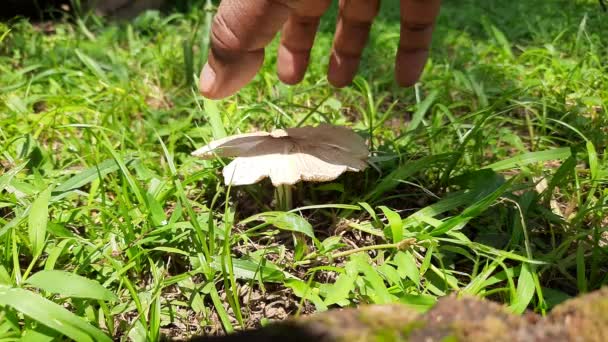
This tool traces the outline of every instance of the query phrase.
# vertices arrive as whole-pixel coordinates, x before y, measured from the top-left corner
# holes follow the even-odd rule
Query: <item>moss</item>
[[[453,335],[449,335],[445,337],[440,341],[445,342],[459,342],[460,340],[460,339]]]
[[[548,320],[556,324],[561,324],[566,327],[567,333],[572,340],[597,341],[608,341],[608,288],[604,288],[593,293],[569,300],[556,307],[549,316]]]
[[[370,327],[381,330],[388,329],[399,329],[404,325],[419,317],[419,313],[410,309],[404,305],[394,304],[395,305],[375,306],[369,306],[359,311],[357,319],[362,323]]]
[[[411,322],[415,320],[420,314],[400,304],[394,304],[392,305],[379,305],[367,306],[356,309],[352,309],[336,310],[315,315],[297,320],[297,322],[316,334],[326,336],[332,341],[343,341],[347,342],[362,341],[396,341],[405,340],[408,334],[402,334],[404,326],[410,327]],[[414,329],[413,325],[410,329]]]
[[[394,341],[409,341],[409,337],[412,331],[424,327],[425,322],[420,320],[416,320],[408,323],[402,324],[397,324],[396,326],[392,326],[376,327],[372,326],[370,333],[370,338],[365,341],[376,341],[380,342],[387,341],[387,342]]]
[[[406,326],[401,328],[401,332],[402,336],[407,337],[411,335],[413,331],[424,328],[426,326],[426,322],[421,320],[420,320],[409,323]]]
[[[490,316],[480,321],[459,321],[452,324],[451,328],[458,340],[469,341],[488,342],[492,342],[508,340],[511,332],[518,328],[516,324],[509,327],[508,322],[493,316]]]
[[[398,331],[398,330],[387,329],[385,330],[380,330],[374,331],[374,333],[370,336],[371,338],[367,341],[386,342],[384,341],[389,342],[394,341],[392,342],[406,341],[406,340]]]

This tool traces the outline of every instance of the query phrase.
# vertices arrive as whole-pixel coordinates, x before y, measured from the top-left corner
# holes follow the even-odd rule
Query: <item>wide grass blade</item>
[[[61,306],[50,301],[32,292],[18,288],[12,288],[0,284],[0,306],[8,306],[46,326],[76,341],[113,341],[100,330],[86,322],[86,321],[70,312]]]
[[[240,222],[242,225],[255,221],[262,221],[283,230],[301,233],[313,239],[315,238],[312,226],[305,218],[294,213],[288,212],[266,212],[254,215]]]
[[[517,168],[534,163],[544,162],[554,160],[563,160],[571,156],[571,149],[567,147],[559,148],[543,151],[524,153],[489,165],[486,167],[495,171],[500,171]]]
[[[88,279],[76,274],[58,270],[44,270],[36,273],[27,279],[26,283],[33,286],[48,292],[62,295],[67,297],[78,298],[86,298],[107,301],[114,301],[118,300],[115,294],[105,288],[96,281]]]
[[[14,166],[14,167],[7,171],[2,175],[0,177],[0,192],[5,190],[5,189],[10,183],[13,178],[27,166],[27,163],[22,163],[22,164]]]
[[[108,78],[106,74],[101,67],[98,62],[93,59],[81,51],[76,48],[75,53],[82,63],[101,81],[108,82]]]
[[[381,206],[379,207],[387,218],[392,237],[393,243],[397,243],[403,240],[403,224],[400,215],[396,212],[392,210],[385,206]]]
[[[264,282],[280,283],[281,282],[288,278],[296,278],[295,276],[283,271],[277,266],[271,262],[266,260],[262,260],[258,263],[251,260],[232,258],[232,265],[235,279],[250,280],[258,280]],[[221,260],[217,257],[210,265],[215,269],[221,272]]]
[[[292,289],[295,295],[305,300],[308,300],[313,303],[318,311],[324,311],[328,309],[325,303],[321,298],[313,289],[309,284],[303,281],[296,279],[291,279],[284,282],[287,287]]]
[[[409,278],[416,286],[420,286],[420,272],[416,263],[414,256],[408,251],[401,252],[400,250],[395,257],[394,262],[397,266],[397,270],[402,278]]]
[[[55,196],[60,194],[66,192],[79,188],[96,180],[120,169],[120,167],[114,159],[108,159],[96,165],[86,169],[80,172],[59,185],[54,189],[53,194]],[[125,165],[129,165],[133,161],[133,157],[126,157],[124,161]]]
[[[46,235],[49,212],[48,208],[51,195],[52,188],[50,187],[40,193],[40,194],[32,204],[30,210],[28,219],[29,237],[33,255],[38,256],[41,254],[44,247]]]
[[[534,295],[535,291],[535,285],[530,264],[524,263],[521,268],[520,274],[518,279],[517,286],[516,296],[513,300],[511,306],[510,304],[510,309],[516,313],[520,314],[524,312],[531,301]]]
[[[378,271],[372,267],[369,261],[369,256],[359,253],[351,257],[351,261],[358,271],[362,273],[369,290],[366,294],[377,304],[385,304],[393,302],[395,298],[391,295]]]
[[[218,139],[226,137],[227,134],[223,122],[222,117],[220,113],[216,102],[205,98],[203,101],[204,103],[204,109],[208,119],[211,126],[214,139]]]
[[[208,284],[212,286],[210,290],[210,297],[222,324],[222,325],[227,333],[230,333],[234,331],[234,328],[231,322],[228,314],[224,306],[224,301],[220,297],[218,292],[213,283]]]

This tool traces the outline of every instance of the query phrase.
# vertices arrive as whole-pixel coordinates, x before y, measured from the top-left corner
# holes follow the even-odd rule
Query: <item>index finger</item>
[[[220,4],[216,15],[212,23],[211,32],[209,60],[201,72],[200,90],[203,95],[209,98],[222,98],[233,94],[250,81],[260,68],[263,62],[265,46],[271,41],[287,19],[289,14],[300,0],[223,0]]]
[[[402,86],[411,86],[418,80],[423,70],[427,60],[435,21],[440,9],[441,0],[401,0],[400,4],[401,20],[401,30],[399,46],[396,58],[396,67],[395,72],[397,83]]]

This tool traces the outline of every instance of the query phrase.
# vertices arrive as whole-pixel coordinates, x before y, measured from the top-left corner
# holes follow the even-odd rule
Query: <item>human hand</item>
[[[206,98],[219,99],[232,95],[249,82],[259,70],[263,62],[264,50],[280,29],[282,33],[278,54],[277,71],[280,80],[287,84],[298,84],[303,78],[309,62],[310,53],[321,16],[331,5],[331,0],[222,0],[211,27],[210,50],[208,62],[203,68],[200,79],[200,91]],[[328,82],[337,87],[343,87],[351,83],[357,71],[362,52],[367,42],[372,23],[379,10],[380,0],[339,0],[339,12],[336,31],[328,71]],[[395,75],[397,83],[402,86],[411,86],[417,81],[424,67],[428,54],[434,22],[439,12],[440,0],[400,0],[401,32],[396,59]]]

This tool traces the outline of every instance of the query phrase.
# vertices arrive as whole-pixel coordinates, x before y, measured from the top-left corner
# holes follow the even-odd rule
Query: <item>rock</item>
[[[409,341],[418,342],[449,341],[512,342],[545,341],[549,342],[608,341],[608,287],[567,301],[559,305],[546,317],[531,313],[516,315],[508,311],[505,306],[475,297],[453,295],[440,299],[432,309],[423,314],[399,304],[383,305],[369,305],[358,308],[334,310],[279,322],[254,330],[244,331],[225,336],[211,337],[196,337],[190,340],[199,342],[268,341],[354,342],[363,341]]]

